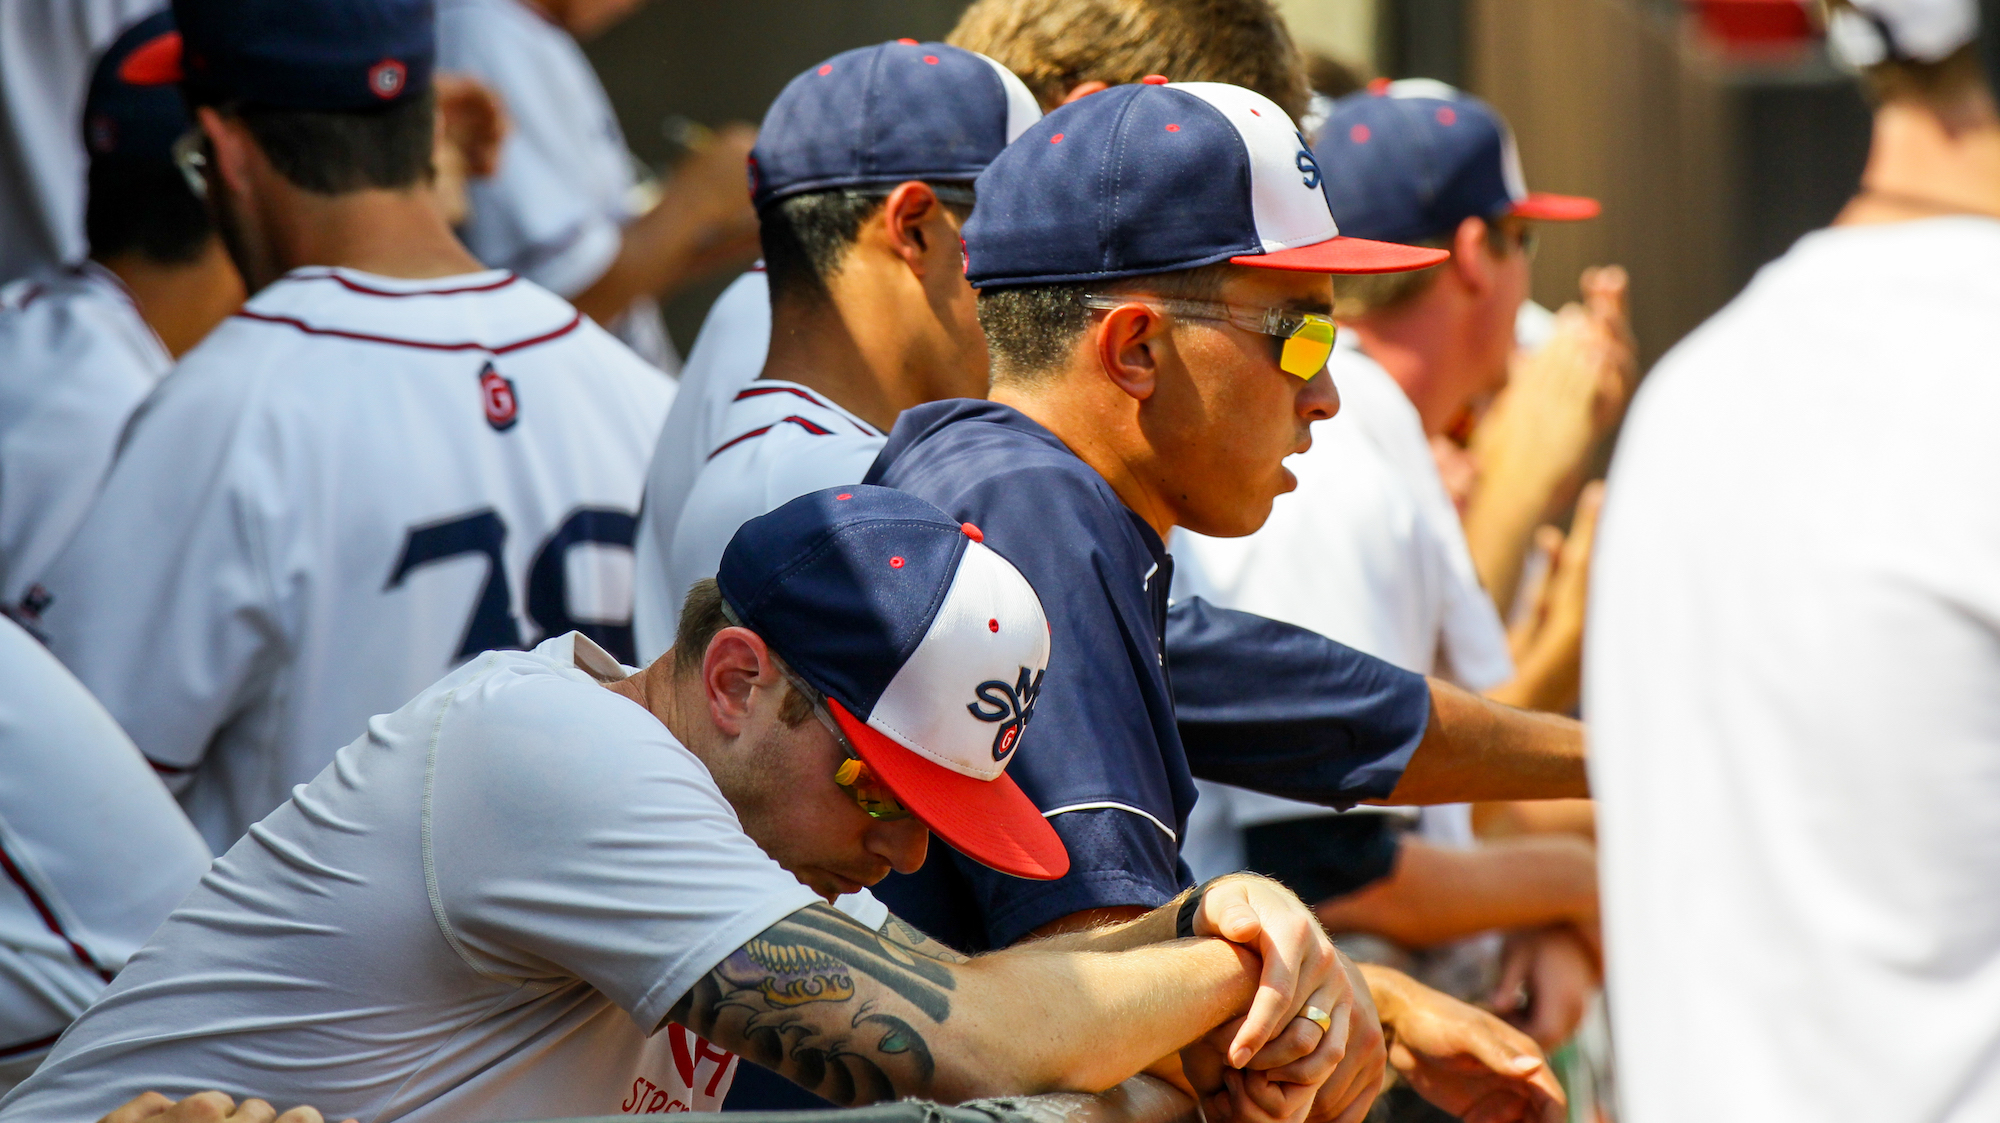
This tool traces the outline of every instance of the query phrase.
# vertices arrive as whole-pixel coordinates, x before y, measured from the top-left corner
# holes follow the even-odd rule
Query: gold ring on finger
[[[1305,1006],[1298,1016],[1307,1020],[1317,1025],[1323,1033],[1330,1032],[1332,1018],[1330,1012],[1310,1004]]]

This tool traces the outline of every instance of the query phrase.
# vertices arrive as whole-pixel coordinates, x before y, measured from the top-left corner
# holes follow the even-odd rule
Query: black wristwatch
[[[1191,938],[1196,936],[1194,929],[1194,919],[1206,890],[1218,879],[1210,879],[1196,887],[1181,904],[1177,911],[1175,931],[1176,938]]]

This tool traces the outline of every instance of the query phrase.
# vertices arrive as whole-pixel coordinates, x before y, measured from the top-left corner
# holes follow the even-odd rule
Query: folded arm
[[[828,906],[812,905],[779,921],[710,970],[669,1013],[668,1017],[844,1106],[914,1095],[950,1102],[985,1096],[1108,1089],[1250,1006],[1260,972],[1257,956],[1221,939],[1178,941],[1112,953],[1051,951],[1032,945],[971,959],[867,930]]]

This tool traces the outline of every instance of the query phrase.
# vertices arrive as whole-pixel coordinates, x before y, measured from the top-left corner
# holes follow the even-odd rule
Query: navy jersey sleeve
[[[1304,628],[1190,599],[1178,601],[1168,610],[1166,640],[1177,721],[1189,767],[1200,778],[1324,805],[1345,807],[1361,800],[1386,798],[1394,789],[1426,729],[1431,697],[1424,677],[1362,653]]]

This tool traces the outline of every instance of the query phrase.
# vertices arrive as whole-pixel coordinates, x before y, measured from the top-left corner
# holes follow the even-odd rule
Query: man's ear
[[[1061,104],[1066,105],[1098,92],[1110,88],[1110,84],[1100,80],[1089,80],[1080,83],[1070,89],[1062,100]]]
[[[1151,397],[1157,387],[1159,371],[1159,350],[1169,327],[1164,317],[1143,303],[1130,303],[1111,310],[1095,325],[1093,340],[1099,364],[1110,381],[1135,400],[1143,401]]]
[[[1452,270],[1464,287],[1476,294],[1484,292],[1494,284],[1497,263],[1491,251],[1488,238],[1488,224],[1477,216],[1464,218],[1454,232],[1451,246],[1452,256],[1446,267]]]
[[[210,105],[197,108],[197,121],[208,141],[212,157],[212,173],[218,177],[232,194],[241,197],[250,194],[253,162],[262,158],[247,129],[240,120],[225,117]]]
[[[704,655],[701,669],[702,681],[712,720],[720,733],[733,738],[743,732],[751,707],[751,696],[755,687],[772,685],[779,677],[767,647],[761,637],[745,628],[729,627],[719,630],[711,640]]]
[[[881,212],[882,229],[889,247],[919,276],[925,275],[935,264],[927,258],[935,248],[947,242],[957,250],[956,238],[944,238],[944,229],[949,226],[946,210],[930,186],[920,180],[898,184],[887,198]]]

